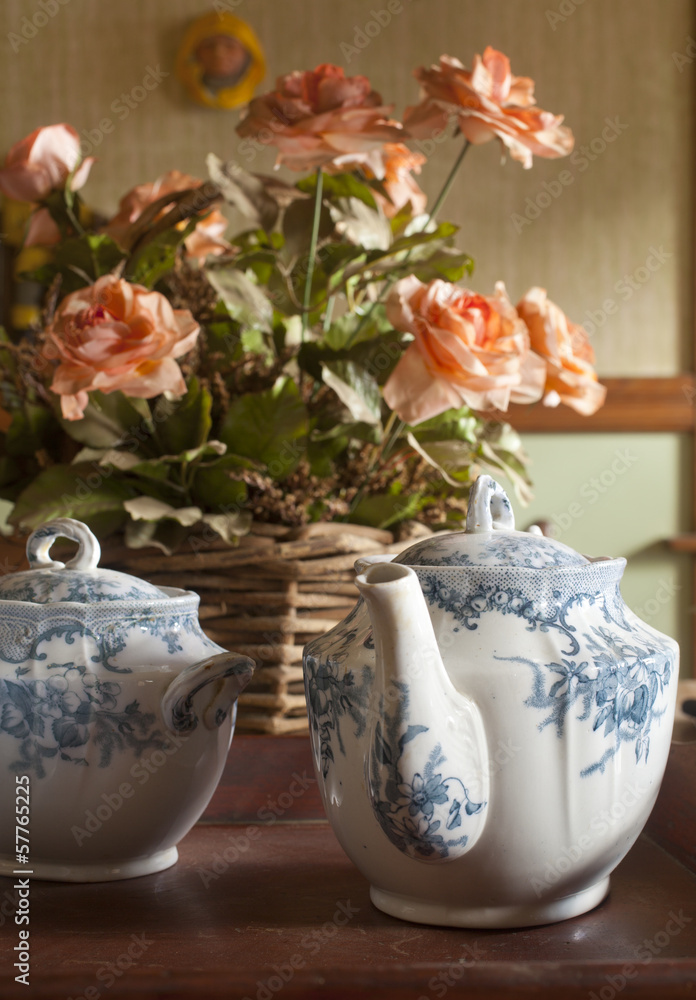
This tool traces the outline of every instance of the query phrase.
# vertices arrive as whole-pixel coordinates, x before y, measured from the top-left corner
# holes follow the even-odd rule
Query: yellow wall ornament
[[[195,101],[208,107],[229,110],[249,102],[253,96],[256,87],[264,77],[266,69],[262,47],[253,29],[244,21],[226,12],[212,12],[195,20],[187,29],[177,56],[177,74]]]

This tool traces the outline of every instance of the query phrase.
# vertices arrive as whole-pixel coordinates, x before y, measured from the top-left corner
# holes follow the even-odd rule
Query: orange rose
[[[321,167],[336,170],[343,169],[342,159],[368,164],[377,176],[382,177],[382,163],[379,154],[385,143],[399,142],[405,135],[402,125],[387,118],[392,106],[384,106],[380,95],[373,90],[365,76],[346,77],[342,68],[329,64],[321,64],[314,71],[296,72],[277,78],[276,90],[253,99],[248,106],[247,114],[237,127],[238,135],[278,147],[277,165],[284,164],[293,170],[300,171]]]
[[[109,221],[104,231],[117,242],[122,242],[131,227],[149,205],[168,194],[200,187],[203,182],[199,179],[173,169],[152,182],[138,185],[120,199],[118,213]],[[217,255],[230,251],[233,247],[222,238],[227,226],[227,221],[220,211],[206,209],[207,215],[196,227],[194,231],[185,241],[185,248],[189,255],[200,259],[209,254]],[[163,216],[172,205],[163,207],[159,217]]]
[[[88,391],[97,390],[107,393],[119,390],[133,397],[150,398],[165,391],[181,396],[187,389],[180,369],[175,360],[193,348],[200,329],[188,310],[174,310],[163,295],[107,274],[90,286],[69,294],[60,304],[48,333],[61,359],[50,388],[61,397],[62,416],[70,420],[81,419],[88,402]]]
[[[356,159],[352,160],[348,157],[342,158],[341,169],[348,171],[358,168],[369,178],[378,176],[390,198],[386,198],[379,192],[373,191],[374,196],[388,218],[394,217],[407,202],[411,202],[413,215],[422,214],[428,198],[415,181],[412,172],[420,173],[421,165],[426,161],[426,157],[419,153],[412,152],[403,143],[387,143],[380,155],[381,165],[377,176],[370,167]]]
[[[561,124],[563,118],[535,107],[534,82],[528,78],[511,76],[509,58],[488,46],[482,57],[475,55],[473,70],[469,71],[456,59],[445,55],[441,56],[439,65],[414,71],[425,95],[420,104],[406,109],[404,125],[414,137],[430,136],[445,129],[450,115],[456,115],[459,128],[467,140],[474,144],[482,144],[496,137],[508,148],[513,159],[520,161],[526,169],[531,167],[533,154],[548,158],[564,156],[572,151],[574,140],[571,130]]]
[[[413,215],[420,215],[425,209],[427,197],[413,177],[413,172],[420,173],[422,164],[426,162],[426,157],[419,153],[411,152],[403,143],[385,145],[383,158],[384,168],[383,183],[391,201],[382,198],[377,194],[387,217],[393,217],[407,202],[411,203]]]
[[[582,327],[569,321],[561,309],[548,299],[545,288],[532,287],[518,303],[517,309],[528,328],[533,350],[546,360],[547,370],[544,403],[548,405],[557,405],[562,402],[584,415],[592,415],[604,404],[607,389],[599,383],[594,369],[595,357],[586,332]]]
[[[396,283],[387,301],[387,316],[397,330],[413,333],[415,339],[405,352],[384,387],[384,399],[405,423],[414,425],[464,403],[476,410],[497,409],[506,410],[510,402],[532,402],[542,398],[546,364],[530,350],[529,334],[507,297],[503,283],[497,283],[494,297],[485,297],[437,278],[426,285],[412,275]]]
[[[81,161],[80,140],[75,129],[64,123],[37,129],[24,139],[12,146],[6,157],[5,166],[0,169],[0,189],[7,197],[22,201],[40,201],[49,195],[52,191],[63,187],[69,175],[75,171],[71,181],[71,190],[77,190],[83,186],[94,161],[91,157]]]
[[[233,248],[223,237],[228,225],[228,219],[216,208],[197,224],[194,230],[184,241],[186,253],[189,257],[197,258],[199,264],[203,264],[207,256],[217,256],[231,252]]]

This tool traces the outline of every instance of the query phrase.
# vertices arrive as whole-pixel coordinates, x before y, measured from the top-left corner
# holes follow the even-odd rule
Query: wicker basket
[[[294,529],[281,526],[253,523],[251,533],[240,540],[238,547],[231,547],[215,536],[211,541],[194,537],[182,551],[169,557],[151,549],[133,550],[115,542],[104,543],[101,565],[127,572],[159,585],[192,589],[201,595],[200,620],[207,634],[221,646],[253,657],[257,665],[253,681],[240,698],[237,731],[283,734],[306,731],[307,723],[301,664],[303,644],[344,618],[357,599],[353,565],[359,555],[399,552],[427,529],[415,524],[402,531],[399,542],[387,531],[353,525],[322,523]],[[7,572],[23,565],[23,541],[3,538],[0,548],[0,571]]]

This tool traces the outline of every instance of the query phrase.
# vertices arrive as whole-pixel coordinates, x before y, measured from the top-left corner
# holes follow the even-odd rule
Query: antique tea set
[[[485,928],[527,926],[571,918],[598,905],[609,891],[609,875],[639,836],[656,799],[668,756],[677,689],[678,646],[630,612],[619,593],[625,559],[589,558],[537,531],[517,532],[508,496],[489,476],[480,476],[472,488],[465,531],[437,534],[418,541],[398,556],[359,558],[356,567],[360,599],[346,619],[304,649],[305,684],[315,768],[327,816],[342,847],[370,883],[373,904],[395,917],[430,924]],[[177,862],[177,844],[202,814],[218,783],[233,734],[237,698],[251,678],[254,662],[210,642],[199,625],[196,593],[151,585],[127,574],[98,568],[100,545],[85,524],[59,518],[34,531],[26,545],[30,568],[0,580],[0,800],[14,802],[16,781],[28,774],[31,784],[31,867],[35,878],[86,882],[127,878],[157,872]],[[4,807],[0,816],[0,875],[16,869],[15,817]],[[49,550],[58,536],[78,542],[78,554],[66,564],[51,560]]]

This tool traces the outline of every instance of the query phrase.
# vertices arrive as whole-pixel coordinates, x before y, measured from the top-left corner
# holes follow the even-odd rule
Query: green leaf
[[[164,452],[173,455],[179,455],[183,452],[200,447],[206,443],[212,427],[211,411],[212,407],[212,397],[209,391],[201,385],[197,377],[191,377],[186,395],[179,400],[172,402],[163,398],[159,401],[155,411],[155,418],[157,422],[157,433]]]
[[[516,495],[521,503],[525,506],[532,500],[531,482],[526,467],[528,460],[518,433],[507,423],[490,422],[483,427],[478,452],[478,463],[497,476],[501,471],[512,484]]]
[[[15,457],[24,456],[31,456],[44,447],[50,435],[55,433],[56,428],[54,414],[46,407],[24,402],[22,408],[14,411],[12,422],[5,436],[5,448],[7,455]]]
[[[325,243],[320,249],[317,257],[316,266],[322,270],[329,278],[329,286],[338,285],[342,279],[344,271],[348,264],[363,263],[366,259],[366,251],[364,247],[352,245],[347,243]]]
[[[47,209],[52,219],[58,227],[64,242],[67,233],[73,228],[68,209],[73,207],[74,201],[74,193],[68,189],[68,185],[66,183],[63,187],[52,191],[42,199],[43,206]]]
[[[248,465],[248,461],[233,455],[226,455],[217,461],[204,465],[199,465],[196,470],[191,489],[193,500],[202,507],[213,511],[223,508],[229,508],[241,506],[246,502],[247,494],[246,484],[242,481],[233,478],[235,472],[238,473],[242,464]]]
[[[123,472],[127,472],[137,476],[158,481],[168,480],[173,465],[183,465],[214,456],[225,455],[226,447],[222,442],[211,440],[196,448],[181,452],[177,455],[162,455],[156,458],[145,460],[131,453],[113,449],[96,450],[85,448],[76,457],[74,461],[98,461],[99,465],[106,467],[111,466]]]
[[[367,341],[359,337],[349,349],[333,350],[321,343],[306,342],[298,353],[298,362],[301,368],[309,373],[319,382],[322,378],[322,365],[342,361],[353,361],[364,369],[380,384],[384,383],[400,358],[403,351],[402,342],[404,335],[390,328],[387,333],[373,336]]]
[[[223,300],[219,299],[216,304],[214,312],[214,320],[206,324],[206,338],[209,352],[221,352],[226,359],[239,360],[243,353],[240,335],[240,325],[230,314]]]
[[[382,438],[381,426],[360,422],[347,422],[343,423],[336,423],[330,427],[314,431],[311,439],[319,444],[332,441],[335,437],[353,439],[364,443],[377,444],[381,442]]]
[[[497,452],[485,441],[481,443],[478,462],[481,466],[497,477],[502,472],[512,484],[517,498],[523,506],[527,506],[533,497],[530,481],[524,469],[520,472],[516,463],[510,461],[504,452]]]
[[[421,230],[408,236],[402,237],[394,243],[391,249],[393,253],[398,250],[413,249],[426,243],[448,239],[456,234],[460,227],[453,223],[447,222],[441,222],[432,230]]]
[[[420,280],[425,283],[437,278],[442,278],[450,282],[457,282],[466,274],[472,274],[474,261],[467,253],[448,247],[441,247],[435,250],[433,254],[419,261],[405,262],[402,268],[396,270],[397,277],[403,271],[404,275],[413,274]]]
[[[357,173],[344,173],[332,175],[324,172],[323,181],[323,196],[324,200],[332,201],[336,199],[351,198],[356,198],[374,210],[378,207],[371,189]],[[316,174],[312,173],[298,182],[296,186],[302,192],[314,196],[316,189]]]
[[[308,415],[297,386],[291,378],[279,378],[271,389],[263,392],[245,394],[233,400],[220,432],[220,438],[227,445],[230,452],[263,462],[267,467],[270,475],[277,479],[283,479],[293,471],[305,454],[308,429]]]
[[[244,272],[234,267],[216,268],[211,267],[206,270],[206,277],[223,301],[229,315],[238,322],[246,326],[270,332],[273,315],[273,307],[266,295]]]
[[[161,233],[148,242],[141,250],[136,252],[128,263],[126,274],[130,281],[141,284],[148,288],[153,288],[159,280],[173,269],[178,249],[182,242],[192,233],[196,226],[198,220],[192,218],[183,229],[172,228]]]
[[[57,274],[61,275],[61,294],[63,295],[78,289],[115,269],[125,257],[124,251],[106,234],[85,234],[81,236],[64,240],[53,248],[53,260],[42,271],[44,280],[51,280]]]
[[[452,486],[457,487],[462,484],[456,476],[464,474],[464,478],[468,479],[473,456],[471,447],[459,440],[420,443],[412,433],[407,433],[406,438],[410,446],[432,467],[436,469],[445,481]]]
[[[399,209],[395,215],[391,216],[390,221],[391,227],[395,238],[404,233],[408,226],[412,223],[414,218],[411,203],[409,200]]]
[[[154,459],[143,462],[139,462],[135,465],[131,466],[128,471],[137,477],[153,481],[157,483],[163,483],[168,481],[170,475],[171,469],[170,465],[166,462],[158,459]],[[108,464],[102,461],[100,464]]]
[[[176,507],[149,496],[139,496],[125,501],[123,505],[125,509],[134,521],[158,521],[165,518],[173,520],[186,527],[190,527],[198,523],[202,518],[202,511],[197,506]]]
[[[387,332],[391,332],[393,328],[387,319],[383,306],[372,308],[368,319],[360,313],[348,313],[333,322],[325,332],[321,346],[325,346],[334,351],[339,351],[349,346],[353,347],[362,342],[374,339],[378,335]]]
[[[272,361],[274,356],[265,336],[261,330],[247,327],[242,330],[241,337],[241,344],[243,352],[259,354],[265,356],[268,361]]]
[[[156,547],[166,555],[172,555],[180,546],[188,535],[188,529],[176,521],[169,519],[158,521],[128,521],[125,526],[124,536],[127,547],[137,549],[148,547]]]
[[[45,522],[58,517],[72,517],[84,521],[99,537],[111,533],[128,519],[123,503],[133,496],[132,489],[111,475],[99,473],[92,464],[76,465],[55,465],[43,471],[19,496],[10,520],[15,526],[28,529],[35,529]]]
[[[372,209],[357,198],[339,199],[330,209],[332,218],[339,234],[360,249],[369,250],[376,249],[387,250],[393,242],[391,226],[381,209]]]
[[[206,162],[211,179],[220,189],[226,201],[231,204],[254,225],[269,231],[273,229],[279,213],[279,204],[270,192],[267,180],[246,171],[233,161],[225,162],[212,153],[207,156]],[[288,186],[274,178],[273,182],[279,190]]]
[[[415,233],[398,239],[386,250],[372,250],[367,253],[365,264],[352,264],[345,269],[345,279],[348,283],[359,278],[363,284],[381,276],[390,278],[413,272],[424,261],[440,253],[443,244],[449,244],[458,227],[450,223],[443,222],[432,231]],[[469,263],[469,268],[474,266],[468,255],[463,255]],[[433,244],[440,244],[433,249],[428,244]]]
[[[453,439],[469,442],[475,444],[479,438],[477,433],[481,426],[481,420],[473,414],[469,408],[465,406],[457,409],[452,408],[435,417],[429,419],[410,429],[416,439],[421,442],[432,441],[441,441]]]
[[[351,521],[357,523],[385,529],[404,520],[413,519],[423,507],[423,498],[421,494],[415,493],[405,497],[397,490],[387,493],[380,493],[364,497],[358,504],[350,517]]]
[[[74,421],[60,420],[63,430],[75,440],[92,448],[103,448],[122,447],[137,450],[140,443],[147,441],[152,431],[152,415],[147,401],[126,396],[120,391],[105,394],[98,391],[93,391],[82,419]]]
[[[106,448],[91,448],[85,445],[73,458],[71,464],[98,462],[102,465],[112,465],[122,471],[127,471],[134,465],[138,464],[142,459],[130,452]]]
[[[233,512],[229,513],[219,513],[204,514],[202,520],[229,544],[233,544],[241,536],[248,534],[252,518],[251,512]]]
[[[364,368],[349,359],[322,363],[322,379],[336,394],[349,411],[355,421],[378,425],[381,418],[381,397],[377,380]]]
[[[294,201],[286,210],[283,219],[282,229],[285,242],[283,253],[287,260],[301,256],[301,270],[305,275],[307,270],[307,257],[309,248],[314,217],[314,199]],[[330,213],[326,206],[322,204],[319,223],[319,240],[323,241],[330,236],[334,228]]]
[[[308,458],[310,465],[310,475],[322,478],[331,476],[334,471],[334,461],[348,445],[349,438],[336,433],[333,437],[320,440],[316,439],[308,441]],[[338,425],[337,432],[341,429]]]

